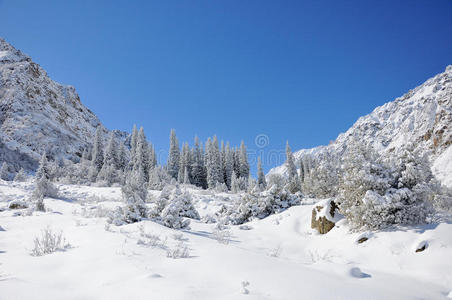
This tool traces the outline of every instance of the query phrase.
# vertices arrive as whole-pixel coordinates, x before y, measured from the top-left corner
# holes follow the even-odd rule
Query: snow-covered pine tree
[[[232,171],[231,182],[231,191],[234,193],[239,193],[241,190],[240,184],[236,175],[235,170],[233,173]]]
[[[196,186],[201,187],[205,189],[207,188],[206,173],[205,167],[204,164],[204,154],[202,150],[202,146],[200,144],[199,139],[196,135],[195,138],[195,143],[193,151],[192,170],[192,181],[190,182]]]
[[[14,181],[21,182],[22,182],[26,181],[27,176],[23,168],[22,167],[16,175],[15,174]]]
[[[257,163],[258,172],[258,178],[257,182],[260,187],[264,189],[265,189],[267,185],[265,175],[263,171],[262,166],[261,158],[259,155]]]
[[[191,184],[190,179],[189,173],[188,171],[188,167],[185,167],[184,175],[184,179],[183,183],[186,184]]]
[[[153,143],[149,143],[148,151],[149,163],[149,167],[148,165],[149,172],[155,167],[157,166],[157,159],[154,147],[152,144]]]
[[[305,170],[304,159],[302,159],[304,158],[300,159],[300,176],[299,174],[300,179],[300,183],[303,185],[305,181],[305,176],[306,172]]]
[[[167,166],[168,174],[173,178],[177,179],[178,173],[179,173],[180,161],[180,151],[178,139],[177,139],[175,130],[171,128],[170,137],[170,146],[168,159]]]
[[[240,177],[240,168],[241,170],[240,163],[240,153],[239,148],[235,147],[234,147],[232,151],[233,153],[233,170],[237,177],[237,178]]]
[[[248,180],[250,167],[249,166],[247,152],[246,147],[243,140],[241,141],[240,150],[239,162],[240,164],[240,177],[247,179]]]
[[[178,177],[178,182],[180,183],[184,183],[185,179],[185,174],[186,170],[188,173],[188,167],[190,164],[190,151],[189,147],[187,143],[183,143],[182,148],[182,152],[180,158],[180,163]],[[189,174],[186,175],[189,176]]]
[[[130,169],[134,168],[133,167],[134,159],[136,151],[137,142],[138,136],[138,132],[136,124],[133,125],[133,126],[131,138],[130,143],[130,164]]]
[[[289,180],[293,180],[297,175],[297,169],[296,169],[294,157],[289,144],[287,140],[286,145],[286,164],[285,162],[288,172],[288,176]]]
[[[127,156],[125,146],[123,142],[120,142],[119,144],[119,148],[117,152],[117,166],[118,170],[125,171],[128,163],[127,160]]]
[[[96,131],[93,148],[92,162],[92,166],[98,171],[100,171],[102,167],[104,158],[103,150],[102,135],[102,129],[100,125],[96,128]]]
[[[141,166],[135,170],[132,170],[130,174],[126,176],[126,180],[125,184],[122,188],[122,193],[123,201],[127,204],[123,210],[122,219],[125,223],[132,223],[140,221],[147,216],[147,209],[145,204],[145,200],[147,196],[147,191],[144,172]]]
[[[223,183],[223,177],[221,165],[220,151],[219,150],[218,140],[216,136],[214,136],[213,140],[208,139],[207,146],[206,145],[207,151],[207,178],[208,186],[212,189],[216,187],[217,183]]]
[[[229,190],[230,188],[231,190],[231,180],[234,167],[234,162],[233,153],[230,147],[229,142],[227,142],[225,152],[225,160],[224,173],[225,171],[224,177],[225,183]]]
[[[38,168],[36,172],[35,179],[35,188],[32,195],[33,199],[37,200],[43,197],[52,197],[57,195],[57,190],[54,186],[50,181],[50,177],[48,167],[48,163],[45,151],[41,157]]]
[[[3,180],[8,181],[9,179],[9,170],[8,170],[9,168],[7,163],[5,162],[3,162],[3,163],[0,170],[0,178]]]
[[[148,153],[149,155],[148,144],[145,136],[143,127],[140,127],[140,128],[137,139],[136,140],[136,145],[135,154],[133,158],[133,170],[137,171],[135,170],[141,169],[143,173],[144,177],[144,182],[147,182],[149,177],[149,172],[148,174],[149,166],[149,160]]]
[[[105,182],[107,185],[111,185],[113,183],[118,181],[117,170],[118,169],[117,164],[117,159],[118,155],[117,152],[118,148],[116,139],[113,132],[111,132],[109,138],[107,146],[105,150],[104,159],[102,167],[97,177],[97,180]]]

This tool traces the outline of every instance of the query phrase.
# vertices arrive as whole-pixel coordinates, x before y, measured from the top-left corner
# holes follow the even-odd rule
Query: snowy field
[[[105,217],[109,210],[120,204],[120,188],[103,188],[62,185],[58,186],[63,199],[44,199],[48,212],[27,215],[27,209],[9,210],[6,205],[10,200],[28,198],[33,188],[32,183],[0,182],[0,300],[29,299],[448,299],[452,297],[452,223],[448,216],[430,225],[414,227],[399,227],[395,230],[372,233],[350,233],[345,221],[341,221],[327,235],[320,235],[310,228],[311,216],[314,201],[306,201],[304,205],[293,207],[281,213],[240,226],[231,226],[221,231],[215,230],[215,225],[192,220],[190,230],[177,231],[149,221],[120,226],[108,225]],[[32,256],[33,241],[47,227],[56,232],[62,231],[67,243],[66,250],[43,256]],[[191,190],[195,195],[194,202],[202,217],[215,211],[223,204],[228,205],[236,196],[228,194],[214,195],[207,191]],[[414,251],[424,245],[426,249],[421,252]],[[368,241],[357,243],[362,237],[367,237]]]

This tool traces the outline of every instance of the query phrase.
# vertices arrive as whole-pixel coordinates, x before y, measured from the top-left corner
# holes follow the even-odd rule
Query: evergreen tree
[[[200,144],[199,139],[196,135],[195,138],[195,145],[193,150],[192,171],[192,181],[190,182],[196,186],[204,188],[204,189],[207,188],[206,172],[205,170],[203,154],[202,147]]]
[[[23,168],[21,168],[19,172],[18,172],[14,178],[14,181],[21,182],[22,182],[26,181],[27,176]]]
[[[119,147],[119,149],[117,153],[117,164],[118,170],[125,171],[127,164],[127,156],[125,147],[124,143],[120,142]]]
[[[156,167],[157,163],[157,159],[154,147],[150,142],[149,144],[149,155],[148,153],[149,161],[149,168],[148,166],[149,171]]]
[[[257,164],[258,172],[258,183],[260,187],[266,188],[266,179],[262,168],[262,164],[260,156],[259,155]]]
[[[242,139],[240,147],[240,154],[239,158],[240,168],[239,166],[240,172],[240,177],[242,177],[246,179],[248,179],[249,175],[249,165],[248,160],[246,147]]]
[[[149,152],[148,146],[144,132],[144,130],[142,126],[139,131],[138,136],[136,140],[135,153],[133,159],[133,170],[137,171],[135,170],[141,169],[143,173],[144,177],[144,181],[147,182],[149,177],[149,172],[148,174],[149,166],[149,160],[148,156]]]
[[[92,164],[94,168],[99,172],[102,167],[104,158],[102,140],[101,126],[99,125],[96,130],[96,134],[95,135],[93,151],[92,160]]]
[[[230,147],[229,142],[228,142],[226,146],[225,153],[224,179],[225,183],[229,190],[230,188],[231,190],[231,180],[232,174],[234,171],[234,163],[233,152]]]
[[[48,167],[48,163],[46,153],[43,153],[40,160],[38,169],[37,169],[35,177],[36,177],[35,184],[35,189],[32,196],[35,199],[39,199],[45,197],[51,197],[57,195],[57,190],[50,181],[50,176]]]
[[[233,150],[233,170],[238,178],[239,176],[240,178],[240,153],[238,148],[236,146]]]
[[[8,164],[5,162],[3,162],[3,163],[0,170],[0,175],[1,179],[5,180],[5,181],[9,180],[9,173],[8,168],[9,170]]]
[[[185,167],[184,178],[184,179],[183,183],[185,184],[189,184],[191,183],[190,180],[188,169],[189,168]]]
[[[288,175],[289,181],[295,179],[293,178],[297,177],[297,171],[294,160],[294,157],[288,142],[287,140],[286,145],[286,166],[288,171]]]
[[[174,129],[171,129],[170,138],[170,144],[169,155],[167,165],[168,174],[173,178],[177,179],[178,173],[179,173],[180,159],[180,152],[179,143],[177,139],[176,134]]]
[[[136,151],[137,142],[138,136],[138,131],[136,126],[134,123],[132,131],[130,146],[131,147],[130,151],[132,167],[134,160],[133,159],[135,155]]]
[[[239,193],[241,189],[240,186],[240,184],[237,177],[235,172],[233,172],[231,178],[231,191],[234,193]]]
[[[209,188],[215,188],[218,183],[222,183],[223,179],[223,176],[221,168],[221,161],[219,148],[218,141],[216,136],[214,136],[213,140],[208,139],[207,146],[207,180]]]
[[[103,164],[105,166],[112,166],[116,169],[118,168],[118,164],[117,159],[118,155],[117,153],[118,149],[118,145],[115,137],[113,131],[110,134],[106,150],[105,151],[104,159]]]

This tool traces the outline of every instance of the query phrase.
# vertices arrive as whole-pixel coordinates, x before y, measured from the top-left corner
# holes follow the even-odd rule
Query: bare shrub
[[[182,241],[178,243],[175,248],[172,249],[170,248],[167,249],[167,257],[175,259],[182,258],[188,258],[189,256],[190,255],[188,246]]]
[[[34,242],[34,247],[31,252],[31,256],[41,256],[53,253],[57,251],[64,251],[69,248],[70,248],[70,244],[66,242],[65,238],[63,236],[62,231],[58,232],[53,232],[51,228],[47,227],[48,228],[43,229],[40,237],[35,237]]]

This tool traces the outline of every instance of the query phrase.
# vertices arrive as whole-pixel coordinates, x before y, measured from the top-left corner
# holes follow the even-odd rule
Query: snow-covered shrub
[[[16,175],[15,174],[14,181],[19,182],[25,182],[27,180],[27,176],[23,168],[22,167]]]
[[[216,225],[212,233],[213,238],[217,240],[219,243],[227,245],[228,244],[229,244],[232,234],[232,232],[225,226],[220,226]]]
[[[68,244],[63,236],[62,231],[58,232],[53,232],[51,228],[47,227],[47,228],[43,229],[40,237],[35,237],[34,242],[34,246],[31,251],[31,255],[36,256],[41,256],[53,253],[57,251],[63,251],[70,248],[70,244]]]
[[[171,183],[172,179],[171,177],[166,170],[160,167],[155,167],[150,171],[149,175],[148,188],[152,190],[163,190],[165,186]]]
[[[347,218],[354,229],[379,229],[394,224],[416,224],[428,222],[429,218],[433,212],[432,204],[436,193],[434,179],[428,163],[424,157],[418,156],[411,146],[403,147],[388,157],[378,156],[374,150],[357,145],[349,149],[344,160],[344,173],[340,188],[339,200],[341,213]]]
[[[36,211],[46,212],[44,211],[46,211],[44,203],[44,198],[45,197],[41,196],[37,198],[35,202],[35,207],[34,207]]]
[[[329,198],[337,196],[338,186],[339,183],[340,161],[336,156],[328,152],[327,152],[320,155],[315,159],[311,157],[307,158],[305,162],[301,161],[302,170],[300,170],[300,181],[303,193],[314,198]]]
[[[20,200],[14,200],[10,202],[9,201],[8,208],[11,209],[21,209],[28,208],[28,203],[24,201]]]
[[[139,169],[131,172],[127,177],[125,185],[122,188],[122,199],[125,204],[125,208],[117,207],[116,210],[109,216],[108,222],[117,225],[121,225],[125,223],[132,223],[141,221],[143,218],[147,218],[147,208],[145,204],[145,200],[147,196],[147,191],[144,179],[144,173],[140,167]]]
[[[166,245],[167,239],[161,239],[159,235],[154,234],[146,232],[145,231],[143,226],[139,226],[140,233],[140,237],[137,242],[138,245],[141,245],[147,247],[156,248],[167,249]]]
[[[270,174],[268,177],[267,183],[267,187],[271,188],[275,186],[277,187],[275,188],[282,189],[287,183],[287,179],[281,175],[279,174]]]
[[[7,163],[5,162],[3,162],[1,167],[0,170],[0,177],[1,179],[6,181],[10,180],[9,173],[9,167]]]
[[[149,211],[149,216],[152,218],[158,218],[161,214],[164,209],[167,205],[170,199],[172,191],[175,187],[171,185],[166,185],[162,190],[158,198],[151,197],[148,197],[149,202],[151,203],[151,207]]]
[[[226,193],[228,192],[228,188],[227,188],[226,184],[217,182],[217,183],[214,189],[216,193]]]
[[[190,193],[186,192],[182,193],[178,187],[172,191],[172,193],[167,205],[163,210],[161,214],[160,219],[161,223],[165,226],[176,229],[186,228],[189,226],[190,220],[186,218],[199,220],[200,218],[198,213],[193,205],[192,200]]]
[[[182,241],[181,241],[173,248],[168,248],[167,251],[167,257],[175,259],[182,258],[187,258],[190,256],[190,252],[188,246]]]
[[[45,152],[41,158],[38,169],[36,173],[35,180],[35,188],[31,197],[36,200],[42,197],[57,197],[58,191],[56,187],[51,182],[48,168],[48,164]]]
[[[299,193],[293,194],[284,189],[279,188],[277,185],[273,185],[269,190],[259,193],[247,193],[240,197],[240,199],[234,203],[234,205],[221,214],[227,219],[225,222],[237,225],[250,221],[254,218],[264,218],[272,214],[283,211],[291,206],[300,204],[301,198],[301,194]]]

